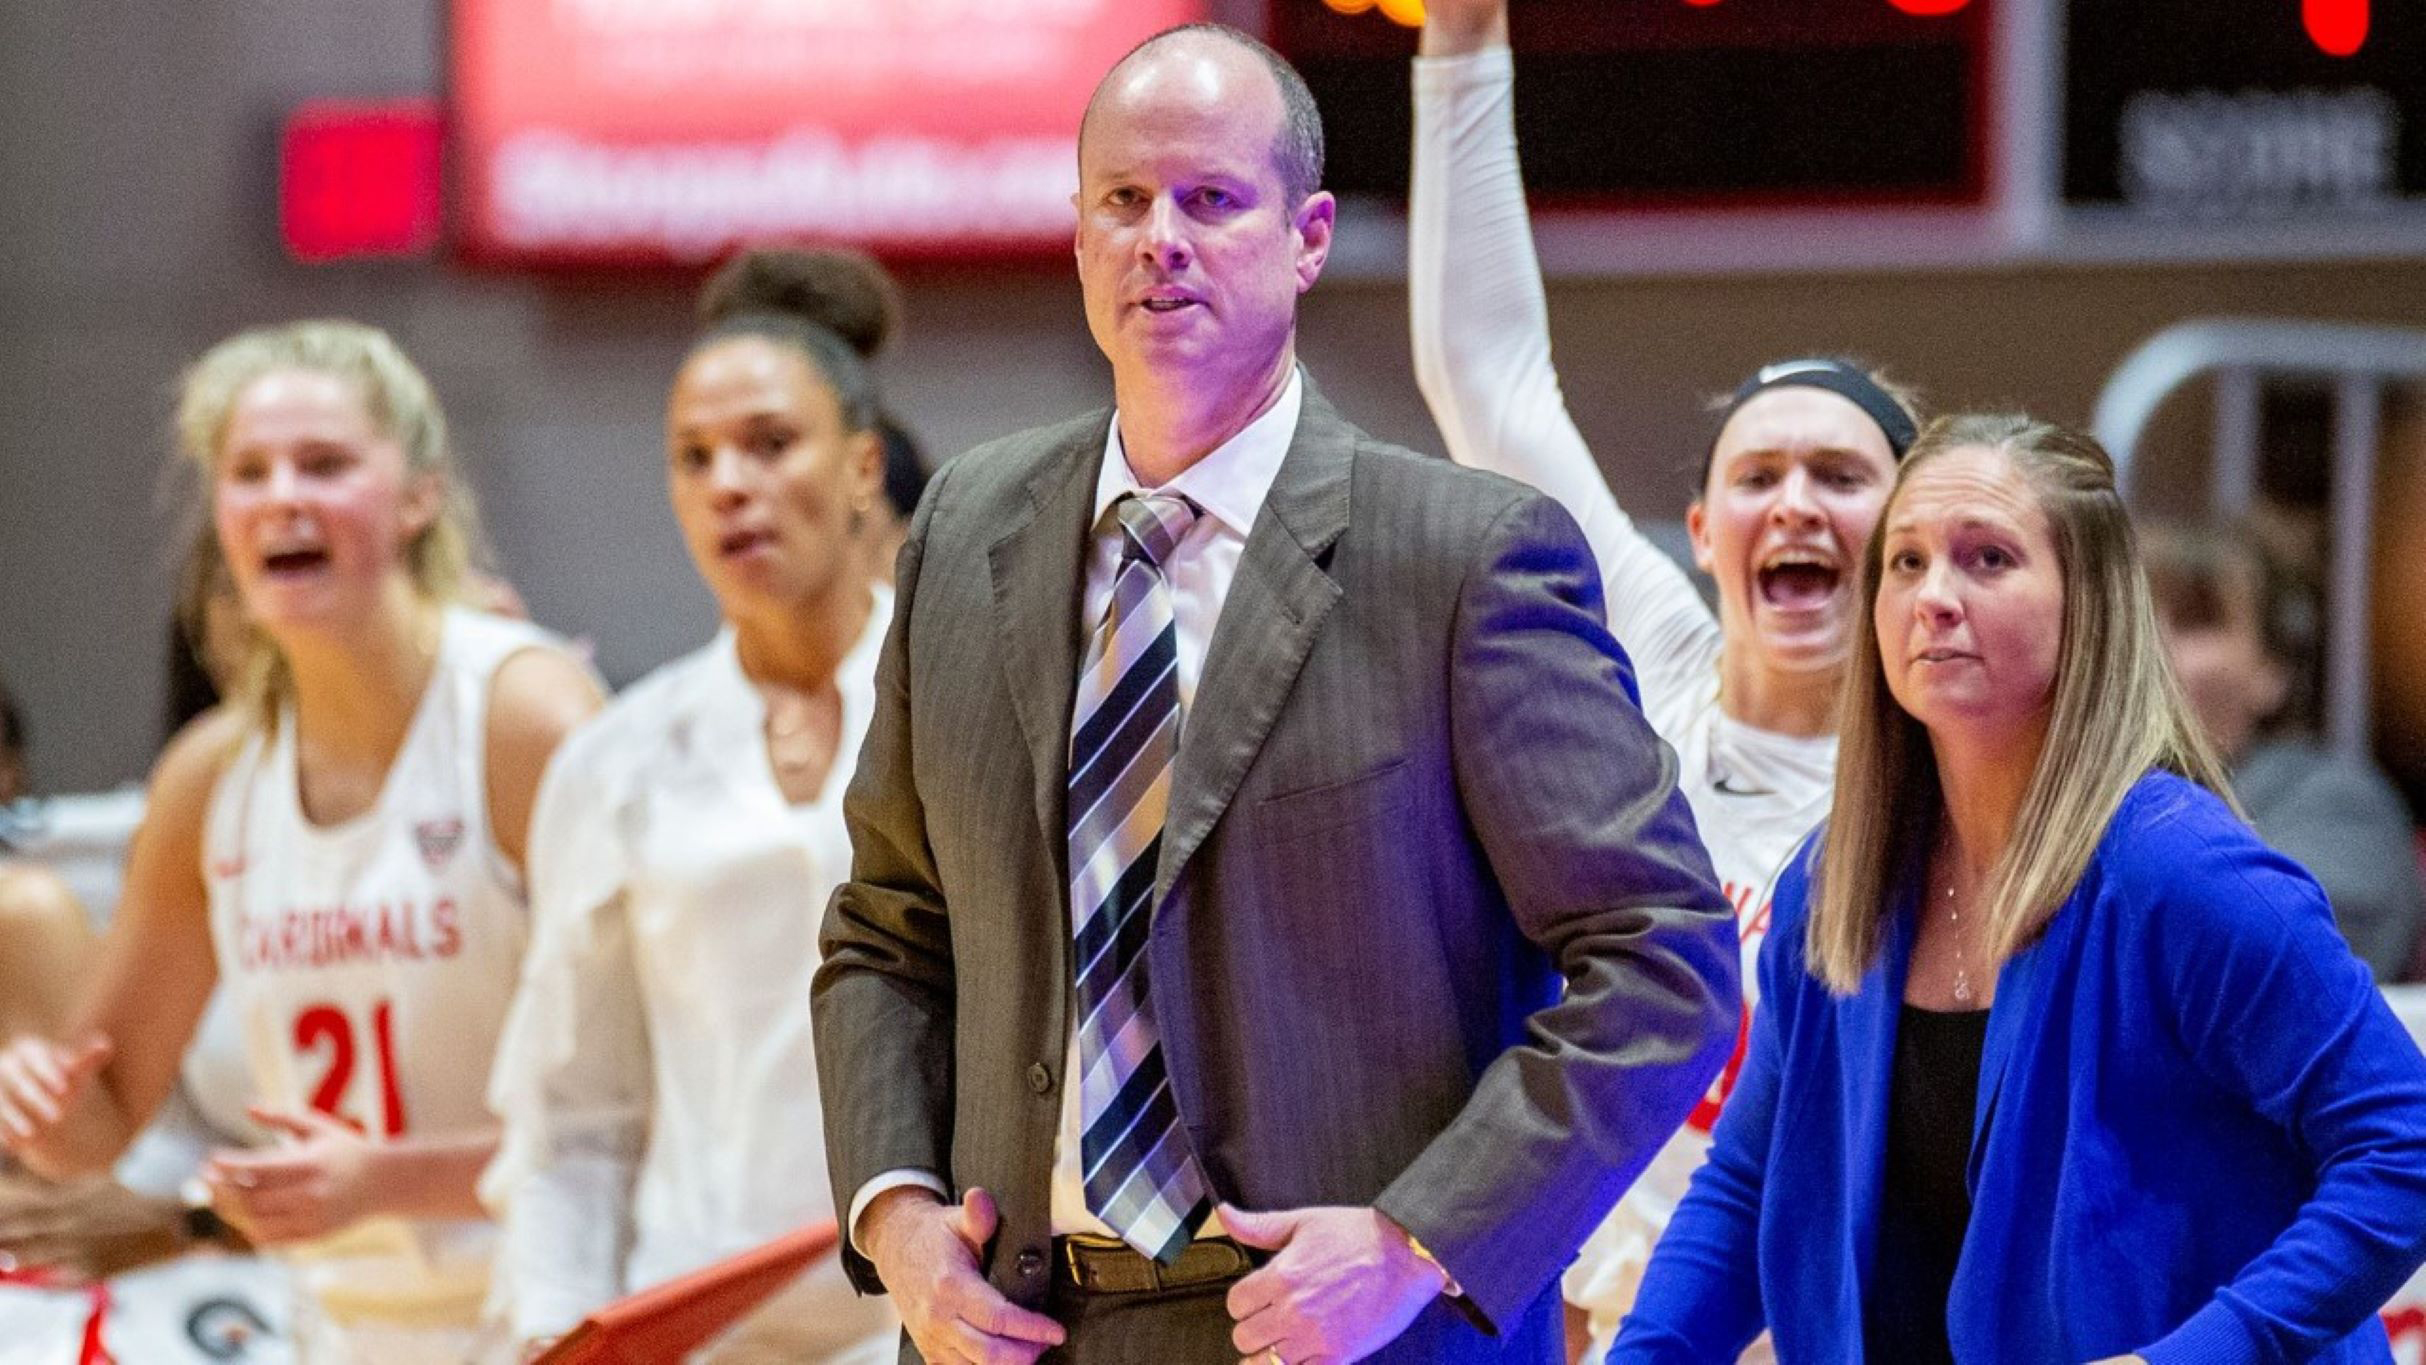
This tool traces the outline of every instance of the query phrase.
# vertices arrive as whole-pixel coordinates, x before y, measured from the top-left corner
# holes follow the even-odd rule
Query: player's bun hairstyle
[[[697,306],[702,329],[691,353],[731,337],[754,336],[796,348],[813,364],[835,393],[847,426],[854,431],[869,431],[881,420],[881,401],[868,361],[891,339],[901,314],[898,290],[879,265],[861,253],[833,249],[757,248],[742,252],[716,271],[703,286]]]
[[[900,291],[878,263],[860,252],[838,249],[810,250],[763,248],[746,251],[727,262],[704,284],[698,306],[700,322],[709,329],[741,313],[791,314],[826,327],[864,359],[873,358],[897,332],[901,310]]]

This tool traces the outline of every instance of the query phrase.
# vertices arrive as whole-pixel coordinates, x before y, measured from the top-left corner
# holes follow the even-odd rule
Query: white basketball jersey
[[[498,851],[487,823],[486,704],[493,675],[510,654],[558,642],[533,626],[459,608],[447,611],[434,673],[372,808],[338,825],[314,825],[302,812],[292,707],[271,732],[250,738],[213,791],[206,828],[204,870],[222,989],[241,1023],[255,1099],[271,1106],[314,1109],[349,1120],[375,1140],[476,1132],[493,1126],[484,1098],[492,1056],[516,985],[528,932],[521,880]],[[424,1227],[403,1242],[428,1273],[340,1253],[346,1285],[305,1283],[321,1298],[359,1287],[377,1298],[415,1299],[416,1285],[454,1300],[485,1277],[486,1247],[470,1248],[461,1228]]]

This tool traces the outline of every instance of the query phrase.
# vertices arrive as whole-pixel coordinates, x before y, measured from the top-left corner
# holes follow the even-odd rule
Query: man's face
[[[1131,60],[1108,80],[1082,138],[1076,252],[1091,333],[1119,377],[1252,385],[1285,363],[1292,341],[1297,297],[1315,283],[1327,252],[1335,207],[1328,193],[1290,204],[1274,159],[1285,113],[1275,80],[1258,58],[1228,42],[1184,39],[1166,43]]]

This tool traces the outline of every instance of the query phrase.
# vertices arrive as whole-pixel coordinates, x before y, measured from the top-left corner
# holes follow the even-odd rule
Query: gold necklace
[[[766,725],[770,758],[780,772],[795,772],[815,766],[820,756],[820,712],[825,709],[823,695],[800,697],[796,705],[778,705],[776,690],[764,689],[767,706]]]
[[[1959,1005],[1970,1005],[1974,998],[1974,989],[1968,969],[1960,922],[1960,913],[1956,898],[1957,890],[1954,877],[1950,869],[1945,895],[1948,919],[1953,933],[1955,964],[1955,977],[1952,989],[1952,998]]]

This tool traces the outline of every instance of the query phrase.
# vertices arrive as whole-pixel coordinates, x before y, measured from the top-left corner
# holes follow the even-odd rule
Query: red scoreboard
[[[2426,200],[2426,50],[2426,5],[2416,0],[2103,0],[2066,0],[2064,33],[2063,192],[2068,203],[2139,219],[2193,222],[2358,221]]]
[[[1128,47],[1161,27],[1204,17],[1200,0],[532,0],[450,0],[450,109],[454,126],[455,245],[469,258],[497,264],[616,265],[708,261],[739,243],[778,237],[842,241],[897,255],[1052,256],[1068,252],[1078,117],[1097,78]]]
[[[1519,69],[1517,116],[1529,188],[1552,202],[1611,208],[1975,205],[1985,201],[1989,176],[1993,11],[2003,0],[1513,0],[1511,19]],[[1269,0],[1272,43],[1300,66],[1325,110],[1335,188],[1350,193],[1403,196],[1409,159],[1407,69],[1415,34],[1377,13],[1350,14],[1358,0]]]

